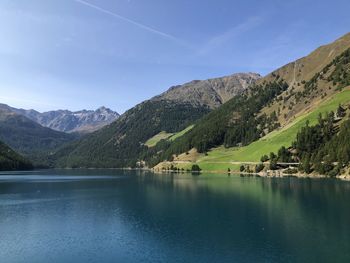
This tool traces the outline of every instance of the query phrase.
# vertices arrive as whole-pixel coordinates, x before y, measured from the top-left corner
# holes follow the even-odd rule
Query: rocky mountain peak
[[[248,88],[248,86],[254,83],[262,77],[258,74],[249,72],[251,73],[238,73],[223,77],[204,80],[194,80],[185,84],[171,87],[169,90],[153,98],[152,100],[164,100],[186,102],[196,105],[205,105],[211,108],[216,108],[233,97],[241,93]]]

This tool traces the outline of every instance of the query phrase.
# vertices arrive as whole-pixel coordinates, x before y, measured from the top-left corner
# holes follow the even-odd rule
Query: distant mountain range
[[[94,110],[85,110],[74,112],[66,110],[51,111],[42,113],[32,110],[17,109],[4,104],[0,104],[0,139],[3,143],[2,148],[8,147],[9,150],[4,150],[3,153],[8,152],[11,158],[7,158],[3,155],[3,159],[2,167],[9,167],[16,170],[16,164],[15,160],[23,160],[23,163],[27,164],[26,157],[36,166],[41,167],[50,166],[50,156],[61,147],[68,143],[75,141],[85,134],[101,128],[109,124],[118,118],[119,114],[104,107]],[[25,164],[20,167],[27,167]],[[13,154],[14,150],[18,153]],[[22,159],[21,155],[25,156]]]
[[[116,112],[109,109],[105,107],[101,107],[96,110],[83,110],[74,112],[67,110],[62,110],[50,111],[41,113],[37,111],[33,110],[17,109],[4,104],[0,104],[0,109],[4,109],[24,116],[37,123],[41,125],[52,129],[58,131],[69,133],[77,132],[80,133],[87,133],[95,131],[111,123],[117,119],[120,115]]]

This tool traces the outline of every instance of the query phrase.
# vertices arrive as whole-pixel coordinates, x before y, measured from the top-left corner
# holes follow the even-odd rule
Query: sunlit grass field
[[[179,137],[180,137],[190,130],[194,127],[194,125],[190,125],[192,126],[189,126],[183,130],[179,132],[175,133],[168,133],[164,131],[161,132],[157,134],[148,140],[146,141],[145,145],[149,147],[154,147],[159,141],[163,139],[167,139],[170,141],[172,141]]]
[[[231,166],[237,167],[237,165],[230,165],[230,162],[259,162],[262,155],[272,152],[277,152],[280,147],[283,146],[289,147],[295,139],[297,132],[309,121],[311,126],[312,125],[316,124],[319,114],[324,114],[331,111],[335,111],[339,104],[350,102],[350,90],[344,90],[325,101],[319,104],[317,108],[311,112],[298,116],[293,122],[278,130],[274,131],[257,141],[252,143],[248,146],[236,148],[229,148],[219,147],[209,151],[207,156],[201,156],[197,162],[203,170],[227,170],[228,166],[232,170]]]

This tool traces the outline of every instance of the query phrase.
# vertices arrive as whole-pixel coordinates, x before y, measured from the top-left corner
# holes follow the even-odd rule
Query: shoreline
[[[284,178],[291,177],[300,178],[321,179],[319,178],[330,179],[338,179],[344,181],[350,181],[350,175],[340,175],[335,177],[331,177],[324,175],[312,173],[313,174],[300,173],[300,172],[293,174],[289,174],[278,171],[279,170],[273,171],[265,171],[257,173],[253,172],[252,173],[236,171],[230,171],[230,172],[219,170],[201,170],[200,172],[184,171],[178,171],[168,170],[158,171],[151,169],[147,169],[149,170],[155,172],[153,173],[162,174],[172,173],[176,174],[189,173],[199,174],[204,173],[208,173],[226,175],[241,175],[249,177],[250,176],[255,176],[267,178]]]
[[[230,175],[253,176],[269,178],[285,178],[290,177],[301,178],[320,179],[318,178],[333,179],[338,179],[344,181],[350,181],[350,175],[340,175],[335,177],[331,177],[324,175],[312,173],[311,174],[301,173],[300,172],[293,174],[284,173],[279,170],[273,170],[263,171],[258,173],[252,172],[243,172],[232,170],[230,172],[222,170],[201,170],[200,172],[196,171],[189,171],[185,170],[181,171],[167,170],[157,170],[153,168],[93,168],[57,168],[37,169],[22,171],[24,170],[18,170],[0,171],[1,173],[12,172],[26,172],[26,171],[30,172],[48,170],[113,170],[136,171],[145,171],[152,172],[156,174],[195,174],[199,175],[203,173],[214,174],[226,175],[230,176]]]

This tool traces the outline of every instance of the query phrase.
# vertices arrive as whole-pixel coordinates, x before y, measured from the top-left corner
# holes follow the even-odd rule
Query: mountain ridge
[[[319,79],[316,84],[319,91],[319,93],[314,93],[303,100],[304,104],[296,101],[304,98],[298,98],[305,91],[305,87],[325,68],[338,56],[350,47],[350,33],[347,33],[329,44],[322,45],[303,57],[287,64],[270,73],[263,78],[257,81],[258,84],[274,80],[278,77],[283,79],[291,88],[281,94],[281,98],[283,98],[283,105],[281,105],[281,101],[276,101],[262,110],[265,114],[270,114],[275,111],[281,113],[279,116],[279,122],[283,125],[291,122],[298,115],[310,110],[315,104],[319,103],[324,99],[338,92],[336,89],[335,85],[329,84],[328,81]]]
[[[9,110],[26,117],[45,127],[50,128],[54,130],[69,133],[77,132],[80,133],[89,133],[99,129],[106,125],[110,124],[117,119],[120,115],[116,112],[110,109],[103,106],[95,110],[82,110],[78,111],[62,110],[56,110],[44,112],[39,112],[35,110],[31,109],[28,110],[15,108],[4,104],[0,104],[0,108]]]
[[[187,102],[196,105],[204,105],[213,109],[218,107],[233,97],[243,92],[250,85],[261,78],[261,74],[249,72],[247,73],[236,73],[222,77],[212,78],[204,80],[193,80],[184,84],[170,87],[168,90],[150,99],[151,100],[165,100]]]

